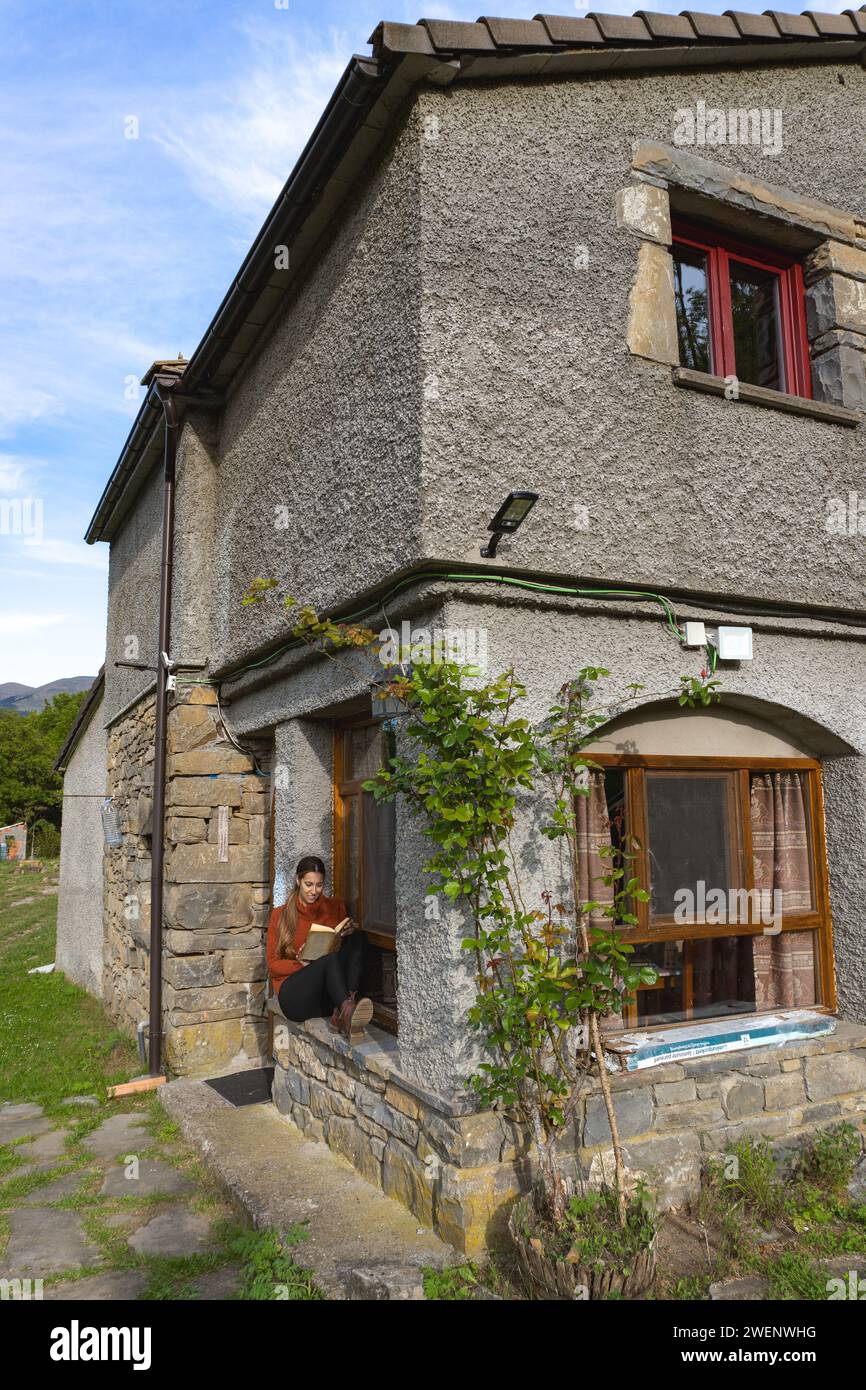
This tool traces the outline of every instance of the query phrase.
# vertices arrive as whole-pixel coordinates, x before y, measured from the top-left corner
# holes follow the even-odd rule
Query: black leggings
[[[304,966],[285,979],[278,992],[279,1007],[286,1018],[296,1022],[302,1022],[314,1017],[328,1017],[334,1008],[339,1007],[351,993],[358,990],[361,980],[365,940],[362,932],[357,931],[343,940],[338,950]]]

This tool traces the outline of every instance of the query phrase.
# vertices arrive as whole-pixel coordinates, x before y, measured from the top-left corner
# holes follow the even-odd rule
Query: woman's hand
[[[341,936],[345,937],[352,934],[358,930],[358,924],[351,919],[346,926],[342,929]]]

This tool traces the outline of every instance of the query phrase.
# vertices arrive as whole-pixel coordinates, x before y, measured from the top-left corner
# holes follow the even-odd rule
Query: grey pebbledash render
[[[112,547],[102,722],[107,741],[106,789],[120,815],[124,845],[89,849],[104,889],[102,997],[129,1030],[148,1017],[155,676],[122,662],[157,663],[166,397],[178,413],[169,657],[176,663],[167,719],[162,1024],[165,1066],[177,1073],[212,1073],[259,1062],[270,1050],[262,929],[299,855],[319,851],[369,927],[380,1021],[369,1048],[352,1051],[277,1019],[275,1100],[283,1112],[468,1250],[491,1235],[498,1210],[526,1181],[526,1139],[500,1118],[473,1114],[461,1084],[477,1058],[464,1016],[475,993],[458,913],[425,897],[425,840],[398,804],[392,825],[364,810],[357,791],[388,740],[374,725],[368,680],[292,647],[280,605],[242,606],[250,581],[266,575],[317,609],[416,634],[459,633],[492,672],[516,665],[536,717],[583,664],[608,666],[614,698],[636,679],[646,687],[599,738],[600,753],[665,760],[669,770],[736,769],[740,793],[759,768],[784,767],[809,782],[813,992],[797,1000],[843,1020],[831,1039],[617,1078],[630,1165],[659,1181],[671,1202],[694,1189],[701,1153],[748,1129],[785,1141],[842,1115],[861,1120],[866,1094],[866,706],[863,534],[866,530],[866,184],[855,138],[866,108],[866,9],[836,14],[635,15],[379,25],[370,56],[354,58],[192,360],[153,364],[144,401],[86,535]],[[699,674],[708,652],[683,648],[653,594],[673,604],[677,620],[751,627],[754,659],[720,665],[721,706],[672,717],[678,676]],[[527,524],[488,561],[480,557],[489,519],[513,487],[540,494]],[[541,846],[527,805],[520,848],[536,889],[564,893],[559,857]],[[590,1097],[572,1150],[588,1171],[604,1161],[605,1128]],[[722,371],[724,351],[751,352],[724,314],[752,314],[752,368]],[[733,289],[688,278],[726,255],[742,268]]]

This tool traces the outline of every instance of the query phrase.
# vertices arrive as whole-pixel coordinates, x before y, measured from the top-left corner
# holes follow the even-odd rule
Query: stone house
[[[803,1008],[838,1020],[832,1035],[626,1072],[614,1079],[631,1169],[648,1173],[670,1203],[694,1192],[702,1155],[747,1132],[787,1141],[866,1107],[866,702],[862,563],[866,330],[866,193],[856,141],[866,113],[866,13],[634,15],[380,24],[369,57],[354,57],[192,360],[153,365],[145,397],[86,535],[110,544],[109,617],[100,725],[120,842],[103,850],[102,997],[130,1029],[149,1017],[171,1072],[198,1074],[254,1065],[271,1056],[262,933],[269,901],[282,902],[297,858],[320,852],[367,934],[376,1026],[360,1049],[276,1019],[274,1099],[280,1110],[469,1251],[487,1239],[528,1172],[526,1137],[498,1115],[474,1113],[462,1083],[476,1060],[464,1017],[475,992],[457,912],[425,897],[425,840],[402,806],[377,808],[360,786],[401,734],[376,719],[369,680],[292,642],[279,604],[242,605],[250,581],[265,575],[324,612],[475,649],[492,672],[516,663],[535,717],[583,664],[605,665],[622,712],[599,732],[588,844],[626,824],[643,832],[648,902],[633,940],[661,972],[659,988],[641,992],[624,1022],[637,1031]],[[767,934],[756,915],[677,914],[683,887],[737,894],[762,888],[781,894],[781,932]],[[559,855],[539,840],[529,805],[520,834],[530,889],[564,891]],[[521,530],[484,556],[490,519],[511,490],[538,494]],[[710,710],[681,711],[677,681],[716,662],[724,699]],[[590,1171],[609,1139],[596,1096],[588,1098],[570,1148]],[[159,992],[154,995],[152,889],[162,895]],[[154,828],[164,816],[164,857],[154,877]],[[155,672],[164,635],[172,667]],[[164,715],[164,755],[153,753]]]

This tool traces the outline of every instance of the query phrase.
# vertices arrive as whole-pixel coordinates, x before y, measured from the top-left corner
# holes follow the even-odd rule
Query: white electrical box
[[[718,655],[721,660],[739,661],[753,659],[753,633],[751,627],[729,626],[718,626]]]
[[[705,623],[698,621],[686,621],[684,625],[685,632],[684,645],[687,647],[702,647],[706,645],[707,641]]]

